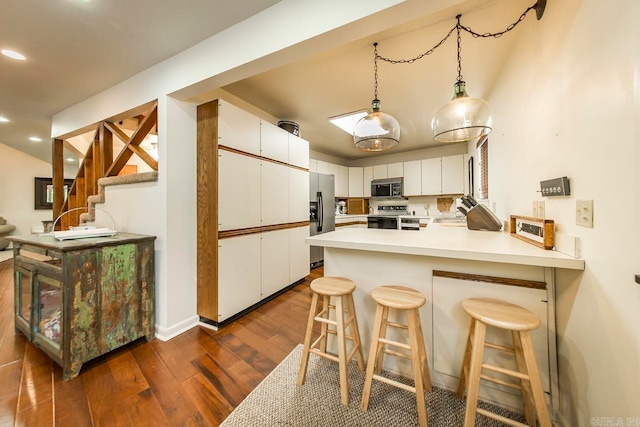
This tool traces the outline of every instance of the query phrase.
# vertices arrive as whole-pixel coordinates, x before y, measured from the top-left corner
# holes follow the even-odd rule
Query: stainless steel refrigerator
[[[334,198],[335,192],[334,179],[334,175],[321,174],[312,172],[309,175],[310,212],[310,234],[311,236],[335,230],[335,202]],[[311,269],[323,264],[323,247],[310,246],[310,263]]]

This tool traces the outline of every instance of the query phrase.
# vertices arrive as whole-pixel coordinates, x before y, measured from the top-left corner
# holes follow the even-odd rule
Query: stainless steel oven
[[[399,227],[399,216],[383,215],[371,215],[367,217],[368,228],[385,229],[393,229],[397,230]]]

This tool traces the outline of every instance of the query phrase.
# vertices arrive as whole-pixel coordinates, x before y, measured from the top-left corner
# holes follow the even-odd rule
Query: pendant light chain
[[[547,3],[544,1],[540,0],[525,10],[516,21],[510,24],[505,30],[494,33],[478,33],[474,31],[470,27],[464,26],[460,23],[461,14],[456,16],[457,22],[455,26],[450,29],[446,36],[430,49],[413,58],[407,59],[392,59],[378,55],[377,50],[377,43],[374,43],[375,49],[376,80],[377,78],[377,60],[379,59],[394,64],[413,63],[431,54],[445,42],[450,37],[454,30],[457,30],[459,74],[458,81],[461,81],[462,77],[460,75],[460,42],[461,40],[460,31],[463,30],[470,34],[475,38],[490,38],[488,37],[498,38],[514,29],[518,24],[524,20],[526,16],[531,10],[536,10],[537,13],[540,7],[545,8],[541,3]]]
[[[460,14],[456,16],[457,22],[456,26],[457,32],[457,64],[458,62],[457,70],[458,74],[457,78],[457,82],[461,82],[463,79],[461,73],[461,29],[460,20],[461,16]]]
[[[377,48],[378,42],[374,43],[374,100],[378,100],[378,57]]]

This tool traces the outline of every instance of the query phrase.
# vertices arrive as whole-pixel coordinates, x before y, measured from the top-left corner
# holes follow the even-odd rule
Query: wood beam
[[[83,153],[69,142],[70,141],[65,140],[63,141],[64,145],[64,148],[80,158],[84,158],[85,157],[85,153]]]
[[[54,139],[52,146],[52,181],[54,190],[54,194],[52,214],[52,220],[54,220],[61,214],[64,201],[64,156],[63,152],[64,146],[64,141],[61,139]]]
[[[125,146],[106,173],[105,176],[116,176],[132,156],[134,152],[129,146],[139,146],[150,131],[157,123],[157,105],[152,109],[149,113],[142,121],[130,138],[126,141]],[[105,126],[119,137],[123,132],[112,123],[105,122]]]

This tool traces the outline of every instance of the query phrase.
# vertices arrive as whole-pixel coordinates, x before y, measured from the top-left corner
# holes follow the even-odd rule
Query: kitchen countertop
[[[585,268],[584,260],[572,257],[553,250],[544,250],[512,237],[506,232],[474,231],[461,227],[442,227],[429,225],[424,231],[417,233],[395,230],[347,228],[306,238],[307,245],[381,252],[483,261],[581,270]]]

